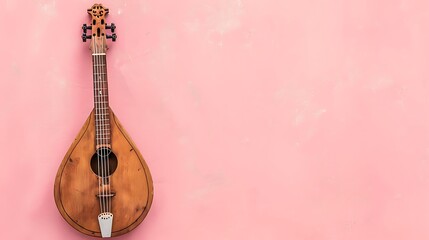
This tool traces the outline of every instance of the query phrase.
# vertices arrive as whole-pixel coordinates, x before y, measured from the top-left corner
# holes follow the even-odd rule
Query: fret
[[[100,132],[96,132],[97,136],[106,136],[110,137],[110,131],[106,131],[101,133]]]
[[[103,136],[103,135],[111,137],[110,136],[110,132],[106,131],[103,131],[99,130],[100,131],[96,131],[96,135],[99,136]]]
[[[93,66],[107,66],[104,64],[93,64]]]
[[[110,125],[108,129],[105,130],[109,130],[109,131],[105,131],[101,130],[100,129],[99,127],[97,131],[97,127],[94,129],[96,129],[95,133],[98,135],[99,134],[103,134],[107,133],[105,134],[109,133],[110,134],[110,127]]]
[[[110,138],[110,135],[105,135],[99,134],[101,135],[97,134],[96,137],[99,138],[103,137]]]
[[[106,122],[110,119],[107,117],[105,118],[96,118],[95,121],[101,122],[102,121],[106,121]]]

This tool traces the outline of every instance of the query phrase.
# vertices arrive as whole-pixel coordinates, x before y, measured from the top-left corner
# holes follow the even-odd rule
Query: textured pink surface
[[[135,1],[111,0],[103,2],[111,11],[108,21],[117,23],[118,40],[108,51],[109,78],[111,106],[144,155],[152,171],[155,187],[154,204],[145,222],[138,229],[120,239],[166,240],[273,239],[327,240],[338,239],[360,240],[365,239],[429,239],[429,233],[429,27],[429,1],[370,0],[285,1],[231,0]],[[53,182],[59,164],[92,108],[91,59],[87,44],[80,41],[81,24],[89,21],[85,10],[94,2],[45,0],[25,1],[0,0],[1,41],[0,120],[1,168],[0,239],[86,239],[65,223],[57,211],[53,198]]]

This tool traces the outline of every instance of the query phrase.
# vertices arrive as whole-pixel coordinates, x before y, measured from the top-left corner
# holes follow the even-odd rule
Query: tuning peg
[[[106,35],[107,40],[108,39],[113,39],[111,40],[115,42],[117,38],[117,36],[114,32],[112,35]]]
[[[82,37],[83,42],[86,42],[87,39],[91,39],[92,36],[91,35],[87,35],[84,33],[83,32]]]
[[[106,29],[111,29],[112,34],[115,30],[116,29],[116,25],[113,23],[112,22],[110,26],[106,24]]]
[[[87,30],[92,30],[92,26],[91,25],[87,26],[87,24],[83,24],[82,28],[84,33],[86,33]]]

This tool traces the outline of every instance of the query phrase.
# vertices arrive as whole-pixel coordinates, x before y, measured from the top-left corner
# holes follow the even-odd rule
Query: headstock
[[[82,28],[83,30],[82,39],[85,43],[87,39],[91,39],[91,44],[90,48],[93,53],[105,53],[107,49],[106,40],[108,39],[112,39],[112,41],[116,41],[117,37],[116,33],[114,33],[116,28],[115,24],[111,22],[111,25],[107,25],[105,21],[105,16],[109,13],[109,9],[105,8],[100,4],[94,4],[91,8],[87,10],[88,14],[91,15],[91,25],[83,24]],[[107,36],[106,29],[108,29],[113,33]],[[87,31],[91,31],[93,33],[87,36]]]

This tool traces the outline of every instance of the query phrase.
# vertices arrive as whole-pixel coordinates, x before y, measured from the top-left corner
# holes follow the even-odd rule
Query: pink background
[[[136,1],[110,0],[103,3],[111,10],[107,21],[117,23],[118,42],[110,45],[108,61],[111,106],[144,155],[154,177],[155,197],[151,211],[142,226],[120,239],[180,240],[261,239],[337,240],[388,239],[429,239],[429,57],[429,1],[361,0],[294,1],[228,0]],[[17,0],[0,0],[1,42],[0,118],[1,148],[0,185],[1,192],[0,239],[87,239],[66,224],[54,206],[53,183],[60,162],[92,108],[92,85],[89,43],[81,43],[81,24],[90,22],[86,11],[93,1]]]

